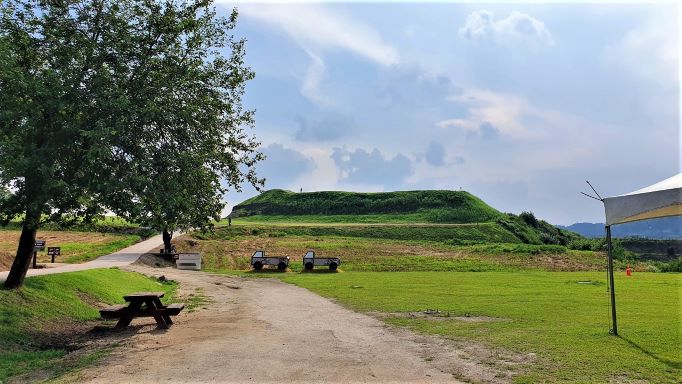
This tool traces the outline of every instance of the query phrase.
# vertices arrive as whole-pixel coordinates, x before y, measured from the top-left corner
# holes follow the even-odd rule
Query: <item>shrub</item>
[[[677,260],[662,264],[661,271],[664,272],[682,272],[682,258],[678,258]]]
[[[537,219],[532,212],[523,211],[519,216],[525,223],[535,228],[539,227],[539,223]]]
[[[596,242],[594,240],[583,238],[579,238],[581,239],[577,239],[571,240],[568,244],[568,248],[576,250],[582,250],[584,251],[595,250],[594,247]]]
[[[560,244],[560,242],[554,235],[547,233],[542,232],[539,236],[540,240],[543,244]]]

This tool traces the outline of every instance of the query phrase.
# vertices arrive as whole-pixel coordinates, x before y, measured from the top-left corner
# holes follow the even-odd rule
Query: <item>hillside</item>
[[[352,225],[367,224],[392,224],[413,226],[412,231],[424,231],[450,240],[471,243],[500,242],[538,244],[557,244],[566,245],[579,235],[559,229],[544,221],[536,219],[532,213],[525,212],[520,215],[499,212],[474,195],[464,191],[429,190],[374,193],[334,192],[297,193],[281,190],[269,190],[234,207],[231,217],[245,223],[275,224],[280,223],[290,225],[298,224],[327,223]],[[361,233],[371,232],[373,236],[396,239],[406,236],[402,228],[374,229],[370,232],[362,228]],[[455,228],[435,228],[434,225],[447,225],[459,226]],[[348,228],[343,232],[354,233],[352,229]],[[432,227],[417,228],[424,225]]]
[[[390,215],[394,217],[380,217],[391,222],[395,221],[433,223],[461,223],[490,222],[500,218],[502,214],[478,198],[467,192],[438,190],[386,192],[380,193],[361,193],[334,191],[303,193],[297,193],[276,189],[264,192],[258,196],[247,200],[234,207],[231,217],[270,216],[317,216],[318,221],[328,221],[327,216],[334,216],[344,221],[363,222],[362,217],[356,216],[383,216]],[[350,221],[342,216],[351,215]]]

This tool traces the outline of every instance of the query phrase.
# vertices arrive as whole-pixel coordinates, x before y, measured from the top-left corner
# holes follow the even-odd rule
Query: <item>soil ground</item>
[[[193,304],[174,319],[175,324],[168,330],[156,330],[152,318],[136,319],[126,332],[106,332],[98,334],[99,344],[107,340],[122,345],[94,366],[64,377],[63,381],[100,383],[121,382],[261,382],[459,382],[457,378],[477,382],[508,382],[519,360],[477,345],[460,345],[430,336],[416,335],[406,330],[387,326],[376,318],[348,310],[307,290],[272,279],[252,279],[167,268],[157,268],[136,264],[125,268],[157,277],[162,275],[179,283],[178,300]],[[492,364],[490,358],[505,360],[502,364]]]

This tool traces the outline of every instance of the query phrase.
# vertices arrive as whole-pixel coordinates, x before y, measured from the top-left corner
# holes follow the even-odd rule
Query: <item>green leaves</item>
[[[255,164],[264,157],[257,151],[259,144],[246,130],[253,125],[253,112],[244,109],[241,104],[245,83],[255,75],[244,63],[244,41],[236,39],[229,33],[236,26],[237,10],[227,18],[218,18],[209,1],[85,1],[53,2],[10,0],[0,4],[0,185],[12,186],[13,196],[0,202],[0,214],[13,218],[33,206],[55,220],[65,214],[78,217],[92,217],[108,209],[132,221],[161,228],[207,227],[223,208],[222,197],[226,188],[248,182],[258,187],[263,183],[255,174]]]

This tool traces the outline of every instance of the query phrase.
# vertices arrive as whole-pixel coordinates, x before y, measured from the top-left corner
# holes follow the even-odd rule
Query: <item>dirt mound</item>
[[[143,265],[160,268],[174,267],[176,263],[164,257],[159,256],[154,254],[147,254],[140,255],[140,257],[134,264]]]

